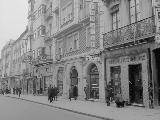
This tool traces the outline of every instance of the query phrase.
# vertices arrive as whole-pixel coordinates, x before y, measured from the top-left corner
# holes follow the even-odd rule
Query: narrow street
[[[70,112],[63,110],[62,110],[47,106],[34,103],[25,101],[24,100],[8,98],[3,96],[0,96],[0,120],[52,120],[50,119],[57,120],[100,120],[100,119],[87,116],[81,115],[76,113]]]

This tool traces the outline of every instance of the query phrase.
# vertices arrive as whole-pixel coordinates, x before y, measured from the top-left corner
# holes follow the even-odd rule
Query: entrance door
[[[91,67],[90,72],[90,98],[99,99],[99,73],[96,65],[94,63]]]
[[[110,84],[112,89],[110,90],[113,90],[109,92],[111,92],[111,98],[114,99],[115,97],[115,95],[120,94],[121,94],[121,77],[120,79],[121,70],[120,66],[115,66],[110,68],[111,74],[111,79]]]
[[[141,64],[137,64],[135,65],[129,65],[129,92],[130,102],[132,103],[143,104],[143,92],[142,77],[142,72],[141,74],[142,69],[142,65]]]
[[[154,81],[155,83],[154,82],[155,86],[155,92],[154,90],[156,99],[158,99],[158,103],[160,106],[160,49],[157,49],[154,51],[155,54],[156,64],[155,63],[156,67],[157,74],[156,72],[157,76],[157,80]]]
[[[57,86],[59,90],[59,95],[62,95],[63,93],[63,68],[61,68],[63,67],[59,68],[57,78]]]
[[[75,70],[75,66],[73,66],[71,70],[70,77],[71,81],[71,85],[72,93],[73,94],[73,88],[76,86],[78,90],[78,73],[76,69]],[[72,98],[74,96],[72,95],[71,95]],[[77,92],[77,94],[78,94],[78,93]]]

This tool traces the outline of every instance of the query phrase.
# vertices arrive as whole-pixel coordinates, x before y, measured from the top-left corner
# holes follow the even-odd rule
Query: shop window
[[[120,74],[121,76],[121,70],[120,66],[115,66],[110,68],[111,74],[111,83],[113,90],[114,94],[113,98],[114,97],[116,96],[114,95],[121,94],[121,79]]]

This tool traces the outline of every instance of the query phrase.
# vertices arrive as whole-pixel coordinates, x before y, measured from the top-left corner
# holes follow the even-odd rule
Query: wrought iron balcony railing
[[[103,44],[104,48],[109,48],[117,46],[124,45],[131,43],[138,43],[140,40],[154,36],[155,32],[155,26],[154,17],[150,17],[148,18],[147,18],[132,24],[126,26],[118,29],[116,30],[111,31],[105,34],[104,33]]]

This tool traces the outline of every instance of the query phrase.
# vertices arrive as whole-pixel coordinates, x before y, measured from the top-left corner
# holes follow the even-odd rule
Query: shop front
[[[117,56],[113,56],[107,59],[106,60],[106,72],[107,84],[110,84],[112,89],[113,94],[112,95],[112,99],[114,100],[117,94],[121,94],[124,100],[129,102],[133,105],[144,106],[149,107],[149,100],[148,83],[149,79],[148,68],[148,58],[147,53],[143,52],[144,53],[128,54],[124,55],[116,57]]]
[[[75,66],[74,65],[71,69],[70,74],[70,82],[71,80],[70,85],[71,93],[72,93],[71,97],[74,97],[74,93],[76,93],[77,91],[77,96],[78,94],[78,71],[77,71]],[[77,89],[77,90],[76,92],[75,90],[75,86]]]
[[[58,96],[59,95],[62,96],[63,92],[63,82],[64,76],[63,78],[64,74],[64,68],[63,67],[59,67],[57,77],[57,85],[59,92]]]
[[[155,107],[160,106],[160,48],[156,48],[158,49],[154,49],[152,53],[153,63],[152,61],[153,69],[153,78],[154,82],[153,83],[153,92],[154,96],[153,94],[154,98],[153,97],[154,101],[154,105]]]
[[[88,88],[86,89],[90,89],[86,92],[89,92],[89,97],[88,95],[89,99],[99,99],[99,74],[98,69],[96,65],[97,64],[91,64],[88,70],[89,79],[87,80],[87,84]]]

